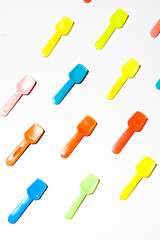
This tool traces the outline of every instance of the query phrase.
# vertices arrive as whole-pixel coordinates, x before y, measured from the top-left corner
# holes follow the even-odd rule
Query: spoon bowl
[[[122,28],[127,20],[128,16],[128,15],[124,10],[120,9],[118,9],[111,17],[109,20],[112,25],[116,28]]]
[[[93,131],[97,124],[95,120],[91,117],[89,116],[87,116],[78,124],[77,128],[78,132],[79,132],[84,136],[89,136],[92,132]]]
[[[35,180],[28,188],[27,191],[27,195],[33,200],[39,200],[43,194],[47,187],[47,184],[41,180],[39,179]]]
[[[17,90],[23,95],[26,95],[30,93],[34,86],[35,86],[36,82],[31,76],[27,75],[22,79],[22,80],[18,82],[17,86]]]
[[[87,74],[88,73],[88,69],[84,66],[82,64],[78,64],[74,69],[73,68],[71,72],[70,70],[69,76],[70,80],[76,84],[77,84],[81,83]]]
[[[133,116],[128,120],[128,125],[134,132],[138,132],[142,130],[143,127],[148,119],[144,114],[138,111],[136,112],[135,112]]]
[[[85,193],[87,195],[93,194],[100,180],[99,179],[99,178],[92,174],[88,174],[83,180],[80,184],[80,187],[84,194]]]
[[[142,160],[136,167],[136,170],[138,173],[139,174],[144,178],[145,178],[149,177],[156,166],[156,164],[151,158],[147,157],[146,157],[143,159]]]
[[[140,65],[136,60],[132,59],[130,59],[122,68],[121,70],[123,75],[124,74],[127,78],[133,78],[136,74],[138,71],[140,67]]]
[[[24,136],[28,143],[29,142],[30,144],[34,144],[37,143],[40,138],[43,134],[44,133],[44,129],[39,125],[38,124],[34,124],[25,132]]]
[[[68,35],[68,34],[70,31],[73,25],[73,21],[68,17],[64,16],[57,24],[55,27],[56,31],[60,33],[60,34],[64,36],[64,35]]]

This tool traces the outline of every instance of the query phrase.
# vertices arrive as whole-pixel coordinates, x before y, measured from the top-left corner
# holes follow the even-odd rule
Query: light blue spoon
[[[27,190],[27,195],[13,211],[9,216],[8,219],[9,223],[13,224],[17,222],[17,221],[21,216],[27,208],[31,203],[34,200],[39,200],[43,194],[47,187],[46,183],[39,179],[37,179],[31,184]]]
[[[72,70],[69,74],[69,79],[66,83],[60,90],[53,98],[53,100],[52,100],[55,105],[56,103],[56,105],[61,103],[64,98],[74,85],[74,84],[78,84],[81,83],[87,74],[88,73],[88,69],[84,66],[80,64],[76,65],[76,67],[72,69]]]

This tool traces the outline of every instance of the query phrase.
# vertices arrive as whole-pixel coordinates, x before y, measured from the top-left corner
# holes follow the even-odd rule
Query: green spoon
[[[110,21],[110,25],[109,26],[106,30],[98,40],[95,45],[96,49],[102,49],[113,33],[117,28],[122,28],[127,20],[129,15],[123,10],[122,9],[118,9],[111,17],[109,20]]]
[[[92,174],[88,174],[80,184],[81,192],[79,196],[76,200],[74,204],[72,206],[65,214],[65,218],[68,219],[72,219],[76,212],[87,195],[93,194],[95,190],[98,185],[99,181],[100,181],[99,178]]]

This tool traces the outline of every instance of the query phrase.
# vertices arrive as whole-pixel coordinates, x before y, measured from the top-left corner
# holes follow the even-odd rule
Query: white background
[[[160,240],[160,235],[160,113],[160,91],[155,88],[155,84],[160,77],[160,67],[159,63],[160,51],[160,36],[154,39],[150,37],[149,32],[159,18],[160,6],[159,0],[111,0],[93,0],[88,5],[81,0],[8,0],[4,1],[0,0],[0,103],[1,107],[15,91],[17,82],[19,82],[27,73],[37,80],[37,84],[29,96],[23,96],[7,117],[0,119],[0,239],[4,240],[53,239],[60,240],[64,239],[75,240],[89,239],[114,240]],[[48,189],[39,201],[34,201],[16,224],[12,225],[7,222],[8,216],[26,194],[26,189],[38,177],[47,183]],[[157,164],[156,169],[148,179],[143,179],[126,202],[119,199],[120,192],[136,172],[134,167],[146,156],[151,157]],[[29,147],[13,167],[8,167],[5,162],[6,158],[23,139],[24,132],[34,123],[38,123],[45,129],[45,133],[38,143]],[[68,159],[62,159],[59,152],[76,132],[76,125],[87,115],[92,116],[98,124],[91,136],[83,139]],[[127,127],[127,120],[137,111],[141,111],[148,117],[148,121],[140,133],[135,133],[120,154],[114,155],[111,151],[111,147]],[[88,173],[92,173],[100,178],[100,183],[94,194],[87,197],[72,220],[65,220],[64,214],[78,196],[80,192],[79,184]],[[52,103],[52,98],[68,79],[68,74],[79,62],[89,68],[89,73],[82,84],[74,86],[62,103],[57,106]],[[94,44],[109,24],[109,17],[119,8],[124,9],[130,16],[122,29],[116,31],[102,50],[96,50]],[[128,80],[113,101],[106,100],[106,93],[121,74],[121,68],[132,57],[142,65],[135,78]],[[55,31],[55,25],[64,16],[70,17],[75,23],[69,35],[62,38],[52,53],[48,58],[41,58],[41,51]]]

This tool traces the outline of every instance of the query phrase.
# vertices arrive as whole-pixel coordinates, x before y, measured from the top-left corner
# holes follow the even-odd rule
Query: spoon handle
[[[19,100],[22,96],[22,94],[17,90],[12,96],[5,104],[0,110],[0,115],[3,116],[3,117],[8,115],[8,114],[15,105]]]
[[[126,144],[133,134],[135,132],[130,128],[128,128],[121,136],[113,146],[112,148],[112,152],[116,154],[120,153],[123,148]]]
[[[117,94],[127,80],[127,77],[126,76],[122,74],[119,78],[114,84],[111,88],[107,93],[107,95],[106,95],[108,100],[112,100]]]
[[[60,154],[61,154],[61,157],[66,158],[70,157],[69,156],[75,148],[79,142],[80,142],[83,137],[83,135],[79,132],[77,132],[73,137],[62,150]]]
[[[160,18],[158,21],[151,30],[150,33],[151,37],[155,38],[156,37],[157,37],[160,32]]]
[[[111,24],[109,26],[101,36],[95,44],[96,49],[100,50],[101,49],[102,49],[109,39],[114,32],[115,31],[115,27]]]
[[[52,51],[53,50],[60,39],[62,35],[61,35],[57,30],[53,36],[46,45],[41,52],[41,55],[44,57],[48,57]]]
[[[130,195],[134,189],[138,184],[141,180],[142,179],[141,175],[137,173],[126,186],[122,191],[120,197],[121,200],[126,200]]]
[[[85,198],[86,196],[87,195],[83,192],[81,192],[81,193],[72,206],[65,214],[65,218],[68,219],[72,219],[78,209]]]
[[[15,163],[27,148],[30,144],[25,138],[15,149],[8,157],[7,156],[6,163],[9,167],[10,166],[14,165]]]
[[[74,85],[74,82],[69,79],[65,84],[53,98],[53,100],[52,100],[55,105],[56,103],[56,105],[61,103],[62,101]]]
[[[9,216],[8,219],[9,223],[13,224],[17,222],[17,221],[21,216],[27,208],[31,203],[33,200],[27,195],[20,203],[12,212]]]

